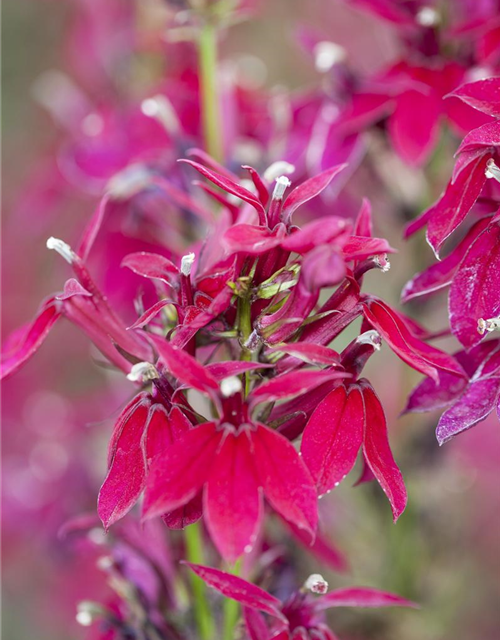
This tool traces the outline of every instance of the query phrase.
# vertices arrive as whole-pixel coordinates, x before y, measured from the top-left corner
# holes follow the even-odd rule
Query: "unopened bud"
[[[61,240],[57,238],[53,237],[49,237],[46,242],[46,247],[50,250],[54,250],[58,253],[70,264],[72,264],[76,256],[76,255],[68,244]]]
[[[325,594],[328,589],[328,582],[319,574],[312,574],[307,579],[304,584],[304,588],[314,593],[321,594]]]

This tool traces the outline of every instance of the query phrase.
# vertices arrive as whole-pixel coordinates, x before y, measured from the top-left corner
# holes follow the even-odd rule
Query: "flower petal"
[[[170,344],[166,339],[151,333],[143,333],[154,346],[158,352],[160,361],[165,365],[170,373],[179,381],[183,384],[189,387],[210,395],[217,395],[219,388],[217,382],[198,361],[185,351],[177,347]]]
[[[469,248],[453,280],[450,291],[449,302],[450,325],[453,333],[465,348],[469,349],[479,343],[483,337],[477,330],[478,322],[480,318],[488,319],[497,316],[500,312],[500,225],[492,222],[476,239]]]
[[[205,423],[189,431],[176,442],[169,447],[165,453],[154,460],[148,476],[143,510],[144,518],[149,518],[165,514],[185,504],[197,494],[207,479],[221,439],[221,433],[216,431],[215,423]]]
[[[282,212],[282,219],[286,221],[290,220],[294,212],[301,206],[318,195],[328,186],[335,176],[339,174],[347,165],[343,164],[333,167],[307,180],[297,187],[293,189],[284,202]]]
[[[304,431],[301,447],[301,454],[315,482],[319,496],[331,490],[341,482],[354,466],[363,439],[364,415],[364,403],[359,388],[353,386],[347,391],[344,385],[340,385],[325,397],[312,414]]]
[[[126,514],[136,502],[144,487],[146,474],[146,458],[144,449],[141,445],[144,430],[148,420],[150,404],[149,399],[143,397],[128,413],[124,420],[119,420],[119,434],[111,440],[112,448],[110,458],[109,471],[99,491],[98,504],[98,514],[105,528],[107,529]]]
[[[167,284],[171,285],[173,278],[177,278],[179,274],[178,268],[169,260],[162,255],[145,252],[138,252],[127,255],[122,261],[121,266],[127,267],[137,274],[147,278],[159,279]]]
[[[462,222],[476,201],[486,181],[485,170],[487,162],[491,154],[485,153],[463,169],[454,183],[449,183],[443,195],[437,203],[429,210],[431,213],[428,221],[427,236],[428,241],[437,256],[445,241]]]
[[[462,85],[446,96],[444,97],[449,97],[453,96],[459,98],[471,107],[496,118],[500,118],[500,77],[493,77]]]
[[[500,377],[493,377],[489,378],[481,378],[471,383],[458,401],[441,416],[436,430],[436,434],[439,444],[441,445],[448,441],[454,436],[470,428],[479,422],[485,419],[495,407],[499,397],[500,391]]]
[[[342,606],[351,607],[385,607],[396,606],[419,607],[415,603],[390,592],[386,592],[367,587],[352,587],[334,590],[325,595],[321,596],[317,599],[315,608],[318,610],[324,610],[333,607],[338,607]]]
[[[350,377],[350,374],[340,371],[333,371],[301,370],[300,375],[294,372],[286,373],[276,377],[262,384],[252,391],[249,397],[249,403],[252,408],[263,402],[270,402],[284,399],[299,395],[311,390],[323,383],[333,379]]]
[[[217,455],[217,464],[213,466],[205,488],[204,503],[207,528],[215,545],[224,559],[232,564],[245,552],[250,550],[256,537],[263,515],[262,497],[258,483],[252,454],[250,450],[250,434],[242,431],[238,436],[228,432]]]
[[[60,305],[53,296],[42,304],[34,320],[16,331],[8,340],[2,353],[2,362],[0,379],[3,379],[17,371],[25,362],[33,356],[43,343],[48,335],[52,327],[61,315]]]
[[[317,496],[311,476],[307,468],[292,444],[283,436],[259,423],[257,430],[253,436],[256,466],[259,479],[263,487],[265,495],[272,507],[288,520],[298,527],[307,531],[314,540],[318,520],[317,509]]]
[[[214,568],[182,561],[187,566],[209,586],[215,589],[227,597],[235,600],[245,606],[264,612],[281,620],[285,619],[280,610],[282,602],[259,587],[241,578]]]
[[[366,380],[360,381],[365,407],[365,425],[363,443],[363,451],[366,461],[381,487],[388,497],[393,514],[395,522],[403,512],[407,503],[407,494],[402,475],[394,460],[389,444],[386,420],[382,406],[372,387]]]
[[[364,302],[363,309],[366,319],[381,335],[395,353],[405,362],[418,371],[438,381],[438,370],[444,370],[462,377],[465,373],[453,357],[427,344],[412,334],[409,328],[400,315],[380,300],[372,298]]]

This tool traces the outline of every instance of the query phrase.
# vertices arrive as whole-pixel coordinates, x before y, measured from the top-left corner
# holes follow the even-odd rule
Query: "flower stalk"
[[[203,134],[206,151],[220,162],[223,158],[222,139],[220,124],[219,99],[217,85],[217,29],[208,19],[203,26],[199,36],[198,47],[200,82],[200,110],[202,118]]]

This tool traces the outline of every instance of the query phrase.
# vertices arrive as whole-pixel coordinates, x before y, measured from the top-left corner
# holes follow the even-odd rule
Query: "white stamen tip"
[[[82,626],[88,627],[94,622],[98,608],[93,602],[87,601],[83,601],[77,604],[77,608],[76,621]]]
[[[440,17],[438,12],[434,8],[430,7],[422,7],[418,12],[416,16],[416,21],[420,26],[427,27],[434,27],[440,24]]]
[[[110,556],[102,556],[97,560],[96,564],[99,569],[103,571],[109,570],[114,564],[114,559]]]
[[[304,588],[314,593],[321,594],[325,594],[328,589],[328,582],[319,574],[311,574],[307,579],[304,584]]]
[[[346,56],[346,52],[343,47],[333,42],[327,41],[323,41],[316,44],[314,50],[315,66],[318,72],[324,73],[329,71],[333,66],[345,60]]]
[[[279,177],[285,175],[289,175],[295,172],[295,166],[285,161],[277,161],[270,165],[265,171],[263,175],[264,179],[269,183],[273,182]]]
[[[231,376],[226,378],[222,380],[220,385],[221,393],[223,397],[228,398],[242,390],[242,384],[241,379],[235,376]]]
[[[485,174],[486,178],[491,179],[496,179],[500,184],[500,169],[491,157],[486,164]]]
[[[107,193],[115,200],[122,200],[130,197],[143,190],[151,184],[151,177],[149,172],[144,166],[137,164],[132,164],[122,170],[111,177],[107,184],[106,189]]]
[[[178,133],[180,129],[179,121],[176,113],[170,101],[163,95],[158,95],[144,100],[141,104],[141,110],[144,115],[156,119],[165,129],[169,133]]]
[[[139,381],[144,382],[159,378],[158,370],[151,363],[145,362],[140,362],[133,365],[130,372],[126,375],[127,379],[133,382]]]
[[[387,254],[380,254],[373,257],[373,260],[379,269],[384,273],[388,272],[392,266],[387,258]]]
[[[54,250],[62,256],[69,264],[73,263],[75,256],[74,252],[68,244],[61,240],[57,238],[53,237],[49,237],[46,242],[46,247],[50,250]]]
[[[478,321],[478,326],[477,330],[480,335],[484,335],[486,333],[490,333],[496,330],[500,330],[500,316],[495,318],[486,319],[480,318]]]
[[[382,342],[380,334],[375,330],[368,330],[359,336],[355,341],[359,344],[371,344],[378,352],[381,348],[381,344]]]
[[[285,176],[279,176],[276,180],[272,196],[273,200],[280,200],[282,199],[286,189],[291,185],[291,181]]]
[[[187,276],[189,276],[191,272],[191,269],[195,259],[195,253],[190,253],[182,257],[181,262],[181,271],[182,275]]]

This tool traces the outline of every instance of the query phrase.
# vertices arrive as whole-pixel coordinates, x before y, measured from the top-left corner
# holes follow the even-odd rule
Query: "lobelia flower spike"
[[[355,587],[341,588],[328,592],[328,584],[319,573],[311,575],[306,581],[302,589],[294,591],[287,599],[282,601],[261,588],[241,578],[211,567],[185,562],[187,566],[209,586],[218,591],[227,598],[235,600],[243,606],[245,625],[250,638],[258,640],[335,640],[335,636],[326,623],[324,611],[336,607],[417,607],[416,604],[395,594],[364,587]]]

